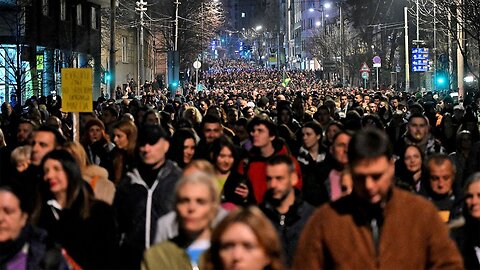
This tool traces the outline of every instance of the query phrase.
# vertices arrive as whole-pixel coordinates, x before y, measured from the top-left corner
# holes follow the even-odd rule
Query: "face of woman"
[[[0,243],[7,242],[7,241],[16,239],[19,235],[22,229],[25,225],[27,220],[28,215],[21,210],[20,206],[20,202],[18,198],[12,193],[8,191],[0,191]]]
[[[145,123],[147,125],[158,125],[160,124],[160,120],[159,116],[155,113],[150,113],[146,116]]]
[[[281,123],[288,124],[290,121],[290,114],[288,110],[282,110],[280,113],[280,119]]]
[[[234,158],[231,150],[227,147],[223,147],[220,152],[218,156],[215,164],[217,168],[220,172],[225,173],[229,171],[232,167],[234,162]]]
[[[68,178],[65,172],[61,163],[57,160],[51,159],[47,159],[44,164],[43,170],[44,172],[44,179],[49,185],[50,191],[54,194],[62,193],[67,191],[68,183]]]
[[[333,138],[338,131],[340,131],[339,127],[335,125],[331,125],[327,130],[326,135],[329,142],[332,142],[333,140]]]
[[[465,200],[468,211],[473,218],[480,219],[480,182],[476,182],[471,184],[470,185],[466,193],[466,200]]]
[[[317,135],[312,128],[306,127],[302,129],[303,137],[303,143],[305,148],[308,149],[312,148],[313,146],[317,145],[320,138],[320,135]]]
[[[408,147],[405,152],[404,161],[407,169],[411,172],[416,172],[420,170],[422,165],[422,160],[421,155],[417,148],[413,147]]]
[[[266,254],[265,250],[260,245],[256,236],[250,227],[242,223],[237,222],[229,226],[224,232],[220,238],[220,247],[219,256],[223,265],[223,269],[228,270],[263,270],[270,262],[270,260]]]
[[[95,126],[91,126],[88,131],[89,138],[92,143],[98,141],[102,138],[102,130],[99,126],[93,125]]]
[[[127,136],[126,133],[118,129],[114,129],[114,142],[118,148],[122,149],[126,149],[128,146],[129,141]]]
[[[183,154],[183,160],[185,164],[189,164],[191,161],[195,153],[195,143],[194,139],[190,138],[189,138],[184,141]]]
[[[213,220],[215,211],[213,202],[211,196],[211,192],[205,184],[199,183],[188,183],[179,188],[178,195],[178,201],[176,205],[176,211],[180,221],[180,225],[183,230],[188,233],[198,233],[208,228],[209,228],[210,222]]]

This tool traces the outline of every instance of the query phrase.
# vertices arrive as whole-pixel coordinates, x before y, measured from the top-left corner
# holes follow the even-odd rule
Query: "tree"
[[[402,61],[400,57],[400,45],[402,41],[403,27],[403,7],[408,4],[407,0],[380,0],[376,1],[366,0],[345,0],[343,6],[346,14],[346,18],[352,23],[352,27],[359,33],[358,37],[365,46],[361,46],[366,50],[363,54],[366,59],[363,61],[370,61],[376,55],[380,56],[382,60],[382,65],[381,70],[388,71],[384,73],[390,75],[390,71],[395,71],[396,67]],[[385,81],[385,75],[382,80]]]
[[[433,5],[436,4],[436,12],[435,16],[438,23],[437,29],[437,33],[440,37],[440,42],[446,43],[449,36],[453,38],[455,47],[460,48],[462,54],[466,60],[466,67],[478,80],[480,68],[480,2],[476,0],[459,0],[455,1],[437,0],[422,0],[420,3],[420,10],[423,20],[433,21]],[[464,34],[464,40],[460,40],[458,35],[459,28]],[[460,26],[457,30],[457,24]]]
[[[325,64],[329,64],[333,62],[336,66],[332,70],[338,74],[341,72],[341,55],[342,45],[345,52],[345,67],[349,74],[348,81],[353,82],[357,79],[359,74],[358,71],[361,65],[366,59],[368,49],[366,43],[359,38],[360,32],[354,28],[352,23],[345,21],[344,37],[344,41],[341,45],[340,28],[337,24],[330,25],[324,29],[319,29],[308,42],[309,53],[315,58],[320,60],[325,69]]]
[[[222,26],[224,22],[224,16],[220,1],[204,0],[182,0],[178,8],[178,49],[180,57],[180,64],[182,68],[193,62],[203,52],[209,48],[210,43]],[[162,17],[152,24],[150,29],[155,36],[160,35],[162,37],[156,39],[158,46],[166,51],[174,49],[175,13],[175,8],[174,1],[161,1],[156,4],[151,6],[152,12],[152,16],[157,16],[161,15]],[[171,18],[166,21],[165,18]]]

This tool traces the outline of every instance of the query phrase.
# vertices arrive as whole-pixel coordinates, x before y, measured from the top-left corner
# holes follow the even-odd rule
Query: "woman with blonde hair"
[[[19,146],[14,149],[11,154],[11,162],[13,166],[15,166],[16,170],[20,173],[24,171],[29,167],[30,163],[32,147],[29,145],[25,145],[23,146]]]
[[[90,184],[91,187],[94,192],[95,199],[105,202],[110,205],[113,203],[114,196],[115,192],[115,186],[108,178],[108,172],[103,168],[97,165],[89,165],[87,161],[87,155],[83,147],[79,142],[70,141],[65,144],[63,148],[73,156],[76,160],[80,168],[83,179]]]
[[[111,177],[116,185],[117,185],[124,176],[131,168],[132,161],[134,160],[134,154],[136,145],[137,137],[137,129],[134,123],[128,120],[122,120],[114,124],[113,129],[114,138],[114,142],[116,146],[112,151],[113,174]]]
[[[240,270],[285,270],[281,244],[275,229],[271,223],[257,207],[252,206],[247,208],[240,208],[232,212],[217,226],[212,234],[210,250],[206,253],[206,270],[231,270],[235,269]]]
[[[218,211],[219,205],[218,188],[212,175],[199,172],[194,173],[184,176],[177,182],[175,190],[174,199],[175,210],[178,227],[178,235],[151,247],[146,251],[141,265],[142,269],[174,269],[181,270],[202,269],[203,259],[202,255],[210,246],[211,227]]]

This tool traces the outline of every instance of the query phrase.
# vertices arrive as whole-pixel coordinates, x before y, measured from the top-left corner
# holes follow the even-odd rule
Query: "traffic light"
[[[436,75],[435,79],[435,83],[437,90],[443,90],[448,88],[448,79],[445,73],[443,72],[438,72]]]
[[[112,77],[110,72],[106,71],[102,71],[101,74],[101,79],[104,84],[108,84],[111,81]]]

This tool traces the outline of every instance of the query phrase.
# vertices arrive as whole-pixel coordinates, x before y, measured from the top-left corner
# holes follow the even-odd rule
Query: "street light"
[[[474,77],[473,75],[469,75],[465,77],[464,80],[465,83],[470,83],[474,82]]]
[[[317,11],[321,13],[321,22],[318,22],[318,20],[315,24],[317,27],[322,26],[322,28],[324,28],[325,22],[325,17],[327,17],[328,19],[329,15],[327,14],[325,14],[325,10],[331,8],[331,4],[327,2],[328,3],[321,4],[319,9],[313,7],[309,8],[309,12],[312,12]],[[324,31],[325,33],[325,30]]]
[[[255,27],[255,31],[259,31],[264,27],[261,25],[259,25]]]

